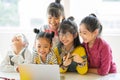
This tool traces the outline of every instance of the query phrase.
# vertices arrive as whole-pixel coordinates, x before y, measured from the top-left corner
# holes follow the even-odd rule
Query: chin
[[[84,43],[88,43],[88,41],[83,41]]]

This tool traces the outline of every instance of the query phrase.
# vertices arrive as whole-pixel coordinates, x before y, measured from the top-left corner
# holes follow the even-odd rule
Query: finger
[[[70,53],[68,53],[66,59],[68,60],[70,56]]]
[[[66,57],[65,55],[63,58],[63,62],[66,58]]]
[[[77,56],[79,54],[73,53],[72,56]]]

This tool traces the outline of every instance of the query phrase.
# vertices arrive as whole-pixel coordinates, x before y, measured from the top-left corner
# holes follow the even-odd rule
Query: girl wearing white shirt
[[[5,58],[2,62],[0,68],[1,71],[6,72],[19,72],[18,65],[20,64],[27,63],[31,63],[31,53],[28,49],[27,46],[28,48],[28,42],[24,34],[19,34],[21,33],[17,34],[12,38],[12,46],[11,50],[7,52],[7,54]]]

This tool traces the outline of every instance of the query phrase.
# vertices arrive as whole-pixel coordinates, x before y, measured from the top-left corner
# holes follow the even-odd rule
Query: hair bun
[[[60,4],[60,1],[62,0],[55,0],[55,2]]]
[[[92,14],[89,14],[89,16],[97,17],[94,13],[90,13]]]
[[[34,27],[34,31],[33,29],[34,33],[38,34],[40,31],[39,29],[35,28]]]
[[[69,16],[67,20],[74,21],[74,17],[70,16],[70,18]]]

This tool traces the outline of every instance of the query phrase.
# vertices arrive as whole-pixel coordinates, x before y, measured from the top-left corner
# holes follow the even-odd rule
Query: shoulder
[[[27,47],[25,50],[26,55],[27,54],[31,54],[31,52]]]
[[[26,47],[25,52],[24,51],[22,55],[26,57],[24,58],[28,57],[31,57],[32,55],[31,51],[27,48]]]
[[[105,40],[101,38],[97,38],[98,44],[99,44],[101,48],[105,48],[106,47],[110,48],[110,46],[107,42],[106,40],[105,42]]]
[[[11,55],[15,55],[15,53],[11,50],[10,50],[6,52],[7,54],[6,53],[7,56]]]
[[[81,55],[81,56],[86,55],[86,52],[84,47],[80,46],[79,46],[75,48],[73,52],[74,53]]]
[[[79,51],[84,50],[86,49],[82,46],[79,46],[75,48],[74,51]]]
[[[54,47],[53,50],[55,52],[59,51],[58,50],[58,47]]]

